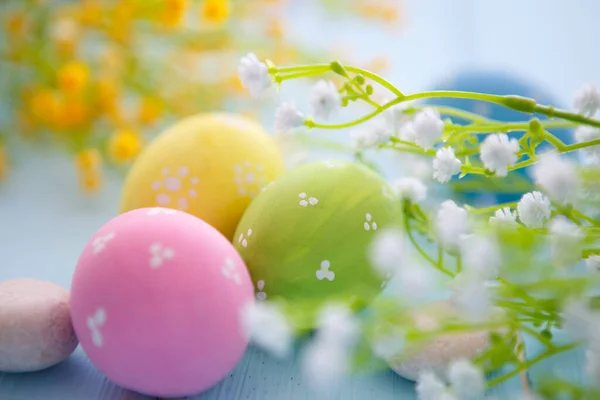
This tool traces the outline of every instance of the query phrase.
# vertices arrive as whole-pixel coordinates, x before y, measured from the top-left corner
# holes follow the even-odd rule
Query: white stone
[[[52,283],[34,279],[15,279],[0,283],[0,371],[7,372],[30,372],[44,369],[59,363],[66,359],[77,347],[78,341],[71,323],[70,310],[70,293],[65,289]]]
[[[489,331],[475,331],[473,332],[442,335],[417,349],[405,349],[410,355],[401,362],[393,362],[394,357],[390,357],[387,362],[394,371],[404,378],[415,381],[422,370],[431,370],[440,376],[444,376],[447,368],[452,361],[463,358],[472,359],[483,352],[489,345]],[[416,324],[422,329],[435,329],[437,315],[449,316],[456,315],[456,310],[450,302],[441,301],[429,304],[415,311],[413,315]]]

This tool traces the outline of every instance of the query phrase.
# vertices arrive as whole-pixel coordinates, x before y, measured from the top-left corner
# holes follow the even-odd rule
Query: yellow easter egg
[[[156,206],[178,209],[197,216],[213,226],[231,240],[240,219],[253,198],[269,183],[274,180],[284,171],[283,157],[276,143],[259,124],[248,118],[226,113],[212,113],[191,116],[173,125],[146,146],[131,168],[124,184],[120,208],[121,213],[140,208]]]

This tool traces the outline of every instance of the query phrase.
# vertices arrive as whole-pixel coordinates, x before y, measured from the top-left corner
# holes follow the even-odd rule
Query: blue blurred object
[[[433,90],[443,90],[466,91],[500,95],[518,95],[535,99],[539,104],[550,105],[561,108],[554,98],[541,89],[508,73],[499,71],[473,70],[465,70],[435,86]],[[469,175],[461,179],[455,178],[451,183],[456,200],[477,206],[486,206],[508,202],[518,201],[522,195],[533,188],[530,176],[530,168],[523,168],[514,173],[509,173],[508,179],[512,180],[508,187],[500,188],[500,181],[479,176],[473,176]],[[542,115],[530,115],[522,113],[491,103],[466,99],[438,98],[440,99],[430,99],[424,104],[451,107],[475,113],[494,120],[506,122],[528,121],[536,116],[541,120],[548,119]],[[573,143],[573,132],[568,129],[551,129],[550,132],[567,144]],[[467,124],[471,122],[457,117],[450,117],[454,123]],[[521,137],[525,132],[512,132],[509,137]],[[545,142],[537,148],[544,149],[551,145]],[[481,186],[485,182],[488,187],[478,189],[473,186]]]

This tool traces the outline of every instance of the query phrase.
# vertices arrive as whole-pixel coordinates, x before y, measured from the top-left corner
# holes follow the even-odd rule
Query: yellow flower
[[[95,148],[88,148],[81,151],[76,155],[75,160],[76,165],[80,173],[89,172],[100,170],[102,163],[102,158],[100,152]]]
[[[139,110],[139,114],[138,116],[140,123],[145,124],[149,124],[155,121],[159,117],[162,110],[162,106],[161,102],[158,98],[149,96],[142,99]]]
[[[122,163],[129,162],[138,155],[142,147],[142,141],[139,134],[131,130],[124,129],[118,131],[113,134],[109,142],[109,153],[112,160],[118,163]]]
[[[91,26],[95,26],[99,25],[102,19],[103,11],[104,13],[102,2],[98,0],[82,0],[80,4],[79,13],[79,18],[80,22],[84,25]]]
[[[3,145],[1,143],[0,146],[0,180],[2,180],[6,175],[8,171],[8,163],[5,150]]]
[[[60,68],[58,72],[58,85],[62,91],[70,93],[76,93],[81,92],[86,85],[88,80],[89,72],[87,65],[79,61],[71,61]]]
[[[59,99],[55,121],[55,127],[58,129],[71,129],[80,127],[88,121],[91,116],[89,105],[86,104],[84,99],[77,97],[63,97]]]
[[[160,15],[160,19],[165,26],[170,27],[174,27],[178,26],[181,22],[184,16],[188,6],[188,0],[164,0],[162,14]]]
[[[15,36],[22,35],[25,31],[26,21],[25,14],[21,11],[16,11],[9,14],[6,18],[5,26],[8,33]]]
[[[283,38],[284,34],[284,29],[282,24],[278,19],[274,18],[270,20],[267,26],[267,31],[266,31],[268,36],[275,39],[279,39]]]
[[[92,171],[88,171],[84,172],[79,175],[79,184],[81,188],[85,191],[89,193],[93,193],[98,191],[102,185],[102,172],[99,170],[94,170]]]
[[[79,33],[79,27],[76,21],[71,18],[61,17],[53,21],[50,30],[50,36],[56,45],[59,51],[64,55],[69,55],[74,53]]]
[[[26,98],[29,113],[33,118],[35,120],[43,124],[50,125],[54,124],[59,110],[59,99],[56,93],[49,89],[36,89]]]
[[[114,112],[117,107],[117,103],[119,92],[117,85],[113,80],[104,78],[97,81],[95,85],[95,102],[98,109],[100,113],[110,114]]]
[[[202,15],[204,20],[215,23],[219,24],[225,22],[229,18],[230,12],[230,5],[228,0],[205,0],[203,4],[202,11]]]

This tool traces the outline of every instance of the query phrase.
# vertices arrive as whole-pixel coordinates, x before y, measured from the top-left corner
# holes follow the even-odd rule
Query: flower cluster
[[[27,2],[10,0],[0,4],[2,61],[7,77],[0,99],[7,116],[0,125],[0,140],[7,155],[15,144],[15,132],[28,139],[51,141],[72,154],[77,168],[85,164],[78,161],[94,148],[105,165],[123,170],[136,158],[145,143],[172,121],[199,112],[227,108],[244,102],[230,100],[245,98],[246,77],[251,76],[253,84],[249,88],[252,93],[260,91],[270,79],[265,70],[252,71],[251,64],[239,80],[234,61],[242,47],[252,42],[261,52],[272,54],[274,60],[281,63],[302,62],[314,56],[315,51],[286,39],[286,11],[284,2],[269,0],[247,1],[233,0],[169,0],[161,1],[129,0],[118,1],[100,0]],[[83,189],[93,191],[100,187],[101,169],[93,173],[78,169]],[[0,177],[6,172],[7,156],[0,158]]]
[[[594,86],[583,87],[575,97],[573,111],[558,110],[523,97],[446,91],[406,94],[374,72],[336,62],[303,66],[279,66],[250,54],[242,60],[240,71],[244,84],[256,97],[273,84],[304,77],[319,77],[310,94],[310,113],[299,109],[292,101],[281,104],[274,114],[278,133],[290,135],[303,130],[349,130],[350,145],[345,149],[365,165],[377,169],[377,165],[366,157],[370,151],[402,152],[404,158],[416,157],[414,164],[405,171],[406,175],[390,184],[404,212],[404,230],[383,230],[376,235],[367,255],[376,274],[395,280],[393,294],[373,303],[368,317],[358,318],[339,308],[326,308],[323,312],[332,318],[338,337],[347,337],[348,341],[329,342],[319,335],[307,355],[308,374],[320,386],[349,371],[358,343],[372,348],[370,354],[405,372],[412,367],[419,399],[482,399],[487,389],[525,372],[534,364],[560,353],[582,346],[586,347],[588,383],[575,385],[553,377],[533,388],[540,396],[567,386],[572,394],[598,396],[600,377],[600,344],[597,333],[600,326],[598,293],[600,264],[600,120],[594,118],[600,107],[600,94]],[[519,201],[484,207],[459,203],[450,191],[436,190],[470,174],[501,183],[524,169],[529,167],[532,190],[524,190]],[[535,117],[525,121],[499,122],[454,108],[419,105],[421,99],[456,96],[489,102],[529,114],[540,113],[553,118],[542,121]],[[458,354],[441,365],[425,356],[450,334],[470,335],[483,332],[487,343],[473,355]],[[451,312],[426,313],[418,305],[441,288],[452,291],[447,304]],[[364,115],[348,122],[334,124],[325,122],[353,103],[369,108]],[[533,360],[526,360],[523,333],[535,338],[545,350]],[[553,128],[574,128],[575,144],[564,143],[547,130]],[[553,341],[556,330],[571,332],[570,341]],[[551,146],[550,150],[540,151],[541,142]],[[460,124],[452,120],[456,117],[470,122]],[[566,157],[568,153],[585,156],[580,158]],[[437,193],[451,193],[447,199]],[[314,140],[315,147],[326,143]],[[494,378],[485,376],[495,370]]]

